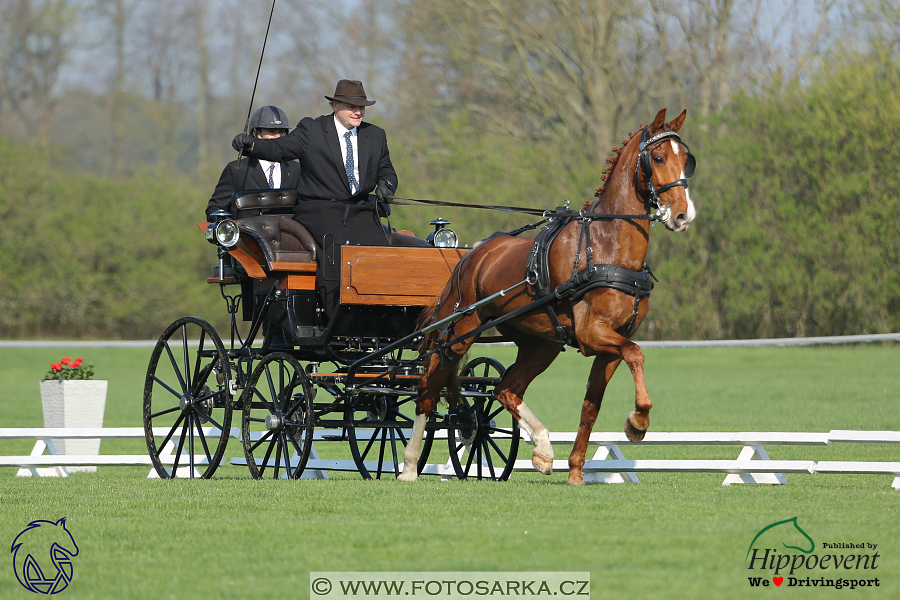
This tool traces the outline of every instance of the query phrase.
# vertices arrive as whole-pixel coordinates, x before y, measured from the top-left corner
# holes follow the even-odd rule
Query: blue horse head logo
[[[33,521],[14,540],[11,548],[16,576],[21,585],[32,592],[42,594],[55,594],[64,590],[72,579],[73,573],[72,557],[76,556],[79,550],[71,534],[66,528],[66,519],[62,518],[55,522],[42,520]]]

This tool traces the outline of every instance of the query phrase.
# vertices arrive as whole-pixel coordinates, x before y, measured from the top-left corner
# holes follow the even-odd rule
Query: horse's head
[[[674,231],[684,231],[696,216],[696,211],[688,191],[687,178],[692,177],[695,167],[695,159],[686,144],[682,142],[679,134],[686,117],[686,110],[669,123],[665,122],[666,108],[658,112],[652,124],[642,129],[639,136],[634,136],[632,144],[636,143],[635,188],[645,201],[649,209],[659,207],[664,215],[664,223],[667,228]]]

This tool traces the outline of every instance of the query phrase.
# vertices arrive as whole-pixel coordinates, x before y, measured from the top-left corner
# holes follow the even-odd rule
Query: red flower
[[[76,358],[71,364],[70,366],[74,368],[78,368],[80,366],[83,361],[81,358]]]
[[[64,357],[63,359],[62,357],[61,363],[65,365],[69,364],[70,360],[71,360],[70,357]]]
[[[60,363],[52,363],[51,365],[51,369],[58,371],[61,371],[63,367],[62,366]]]

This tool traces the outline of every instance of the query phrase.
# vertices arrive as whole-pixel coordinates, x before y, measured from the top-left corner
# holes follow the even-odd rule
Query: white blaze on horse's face
[[[683,187],[687,206],[685,212],[677,216],[675,210],[670,210],[668,217],[665,222],[665,226],[669,229],[677,232],[686,230],[696,216],[696,209],[690,197],[690,193],[688,187]],[[680,155],[680,144],[675,140],[671,140],[670,143],[676,156]],[[680,179],[685,179],[685,174],[683,169],[680,174]]]

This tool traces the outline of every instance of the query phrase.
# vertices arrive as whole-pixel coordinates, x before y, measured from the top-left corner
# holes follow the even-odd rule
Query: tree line
[[[281,1],[277,5],[256,103],[278,103],[293,119],[327,112],[324,98],[339,77],[361,78],[377,103],[366,116],[386,129],[404,197],[552,208],[568,199],[575,208],[591,197],[613,146],[664,107],[689,110],[683,136],[699,160],[690,187],[699,217],[684,235],[652,229],[649,262],[660,281],[651,298],[651,311],[636,339],[695,339],[805,336],[900,331],[900,287],[893,266],[899,255],[897,177],[891,168],[898,122],[900,4],[894,0],[735,3],[730,0],[587,2],[568,0],[507,2],[375,0],[360,4],[347,19],[346,4]],[[227,142],[243,125],[269,9],[269,2],[151,2],[147,0],[0,0],[0,155],[0,337],[153,338],[178,315],[195,314],[227,327],[218,287],[205,284],[216,255],[196,228],[222,165],[232,157]],[[449,218],[465,244],[528,222],[513,213],[397,206],[391,224],[424,235],[434,216]]]

